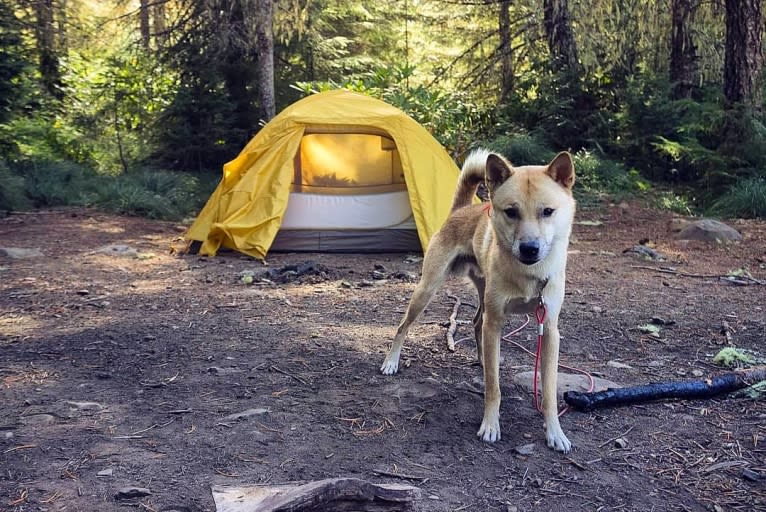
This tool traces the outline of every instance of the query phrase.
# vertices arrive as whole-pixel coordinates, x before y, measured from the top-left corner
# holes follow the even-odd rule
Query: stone
[[[270,413],[270,409],[266,408],[252,408],[239,413],[235,413],[225,417],[224,420],[229,421],[237,421],[242,420],[249,419],[255,416],[259,416]]]
[[[607,366],[612,368],[621,369],[633,369],[630,365],[613,360],[611,360],[607,362]]]
[[[0,256],[5,256],[11,259],[27,259],[44,256],[44,255],[39,248],[32,248],[32,249],[12,247],[0,247]]]
[[[97,473],[97,477],[109,477],[113,476],[113,472],[114,472],[113,468],[108,468]]]
[[[527,443],[529,444],[520,445],[513,448],[514,452],[520,455],[530,455],[534,452],[536,447],[535,443]]]
[[[132,247],[125,244],[109,244],[96,249],[95,253],[105,254],[118,257],[128,257],[132,258],[137,257],[139,251]]]
[[[677,233],[676,238],[680,240],[693,240],[705,242],[720,243],[724,244],[743,240],[741,234],[733,228],[719,221],[711,219],[701,219],[690,223]]]
[[[579,374],[558,373],[558,397],[562,398],[564,392],[568,391],[587,392],[590,386],[590,380],[586,375]],[[533,386],[533,371],[528,371],[514,375],[513,380],[515,384],[520,386],[531,394]],[[594,387],[593,391],[601,391],[610,388],[618,388],[622,386],[614,382],[594,376]],[[538,384],[541,388],[539,381]]]

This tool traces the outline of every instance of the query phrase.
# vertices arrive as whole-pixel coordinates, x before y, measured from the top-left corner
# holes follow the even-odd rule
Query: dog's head
[[[496,154],[488,154],[485,177],[493,210],[492,223],[497,239],[501,245],[512,252],[513,256],[526,265],[532,265],[545,259],[558,241],[566,241],[570,235],[575,206],[571,191],[575,180],[575,172],[571,155],[567,152],[561,152],[546,166],[532,166],[514,167],[504,158]]]

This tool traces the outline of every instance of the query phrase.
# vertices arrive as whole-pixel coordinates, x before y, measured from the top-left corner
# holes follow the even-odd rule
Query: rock
[[[96,249],[95,253],[105,254],[118,257],[137,257],[139,251],[134,248],[124,244],[110,244]]]
[[[631,248],[623,250],[623,254],[627,254],[641,259],[656,261],[661,261],[665,260],[665,256],[653,249],[647,246],[643,245],[636,245]]]
[[[611,360],[607,362],[607,366],[612,368],[621,369],[632,369],[632,367],[631,366],[624,363],[622,363],[617,361]]]
[[[568,391],[587,392],[590,386],[590,381],[588,377],[584,375],[578,374],[558,373],[558,395],[561,399],[564,392]],[[531,393],[533,386],[533,371],[529,371],[516,374],[513,378],[513,382]],[[618,388],[622,386],[614,382],[594,376],[594,387],[593,391],[600,391],[609,388]]]
[[[227,421],[237,421],[242,420],[249,419],[255,416],[259,416],[270,413],[270,409],[266,408],[252,408],[239,413],[235,413],[225,417],[224,420]]]
[[[627,448],[628,444],[627,440],[623,438],[619,438],[615,439],[614,444],[616,448],[623,449]]]
[[[131,487],[124,487],[118,491],[115,495],[115,500],[130,500],[144,497],[148,496],[152,494],[150,490],[145,488]]]
[[[728,243],[742,240],[741,234],[731,227],[719,221],[711,219],[702,219],[691,223],[684,227],[675,237],[680,240],[693,240],[705,242],[722,243]]]
[[[5,256],[11,259],[27,259],[44,256],[40,249],[38,248],[29,249],[25,248],[9,247],[0,247],[0,255]]]
[[[102,404],[94,402],[65,401],[65,403],[75,410],[82,410],[80,411],[89,410],[100,410],[104,408]]]
[[[46,414],[34,414],[26,416],[22,416],[19,420],[23,425],[28,426],[36,426],[51,425],[56,423],[56,417],[50,414]]]
[[[530,455],[534,452],[536,447],[535,443],[527,443],[529,444],[520,445],[513,448],[514,452],[520,455]]]
[[[392,277],[400,280],[406,281],[413,282],[418,280],[418,275],[412,272],[400,270],[394,273]]]
[[[108,468],[97,473],[97,477],[109,477],[113,476],[113,472],[114,472],[113,468]]]
[[[376,280],[384,279],[387,277],[385,273],[381,271],[377,270],[374,270],[372,273],[372,278]]]

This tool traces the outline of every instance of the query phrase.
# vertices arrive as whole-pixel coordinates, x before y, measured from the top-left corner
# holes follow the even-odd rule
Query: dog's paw
[[[487,421],[486,418],[482,423],[479,430],[477,434],[482,440],[486,442],[493,443],[500,440],[501,436],[499,420],[496,419]]]
[[[546,436],[547,446],[559,452],[565,453],[565,454],[570,452],[572,447],[571,443],[561,429],[557,428],[558,429],[548,429],[546,432]]]
[[[398,359],[391,360],[387,357],[380,369],[381,373],[385,375],[392,375],[398,372]]]

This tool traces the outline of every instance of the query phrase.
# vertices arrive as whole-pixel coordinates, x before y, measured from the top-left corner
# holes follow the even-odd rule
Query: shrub
[[[10,211],[27,209],[31,206],[31,202],[26,195],[24,179],[11,170],[4,160],[0,159],[0,210]]]
[[[766,218],[766,179],[759,177],[754,177],[737,182],[729,188],[727,192],[713,203],[709,209],[710,213],[724,217]]]

